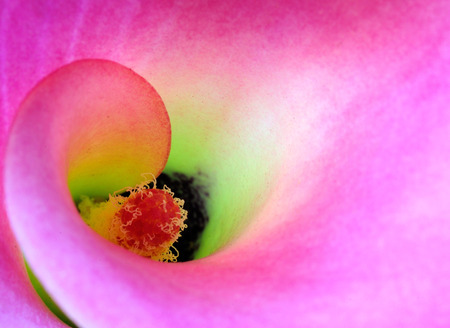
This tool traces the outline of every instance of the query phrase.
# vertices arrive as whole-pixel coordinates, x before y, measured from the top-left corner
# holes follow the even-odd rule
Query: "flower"
[[[27,229],[27,218],[8,217],[3,205],[1,211],[0,326],[57,327],[62,325],[42,306],[27,280],[19,246],[41,281],[67,314],[82,326],[149,327],[198,326],[367,327],[440,327],[449,325],[450,301],[448,291],[450,228],[448,221],[450,174],[447,168],[450,161],[449,61],[448,1],[357,1],[271,1],[259,4],[250,1],[143,4],[94,1],[54,3],[45,1],[11,2],[2,6],[0,57],[2,124],[1,151],[3,155],[15,112],[28,91],[52,71],[76,59],[93,58],[109,59],[130,68],[150,82],[162,97],[171,118],[173,135],[171,154],[166,168],[192,174],[201,169],[211,183],[210,223],[204,234],[198,260],[175,265],[152,262],[100,242],[94,235],[80,234],[77,224],[61,228],[58,245],[42,230]],[[10,197],[1,189],[1,199]]]

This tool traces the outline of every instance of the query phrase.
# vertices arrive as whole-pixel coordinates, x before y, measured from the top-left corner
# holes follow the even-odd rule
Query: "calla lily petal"
[[[72,319],[82,326],[157,327],[190,326],[241,327],[358,327],[441,327],[449,324],[450,227],[448,222],[450,174],[447,167],[450,162],[449,70],[448,3],[444,1],[381,2],[313,1],[265,3],[256,8],[254,2],[138,5],[85,2],[81,4],[43,5],[25,2],[20,7],[10,3],[3,12],[2,59],[2,103],[7,132],[21,100],[36,82],[60,66],[81,58],[104,58],[123,64],[149,80],[164,100],[172,122],[173,142],[167,170],[194,173],[201,169],[213,182],[210,208],[211,222],[204,235],[199,260],[174,265],[151,262],[111,245],[87,229],[79,220],[62,173],[46,180],[41,173],[30,174],[35,180],[25,195],[28,205],[21,209],[13,191],[28,186],[18,173],[25,167],[7,167],[8,216],[19,244],[46,288]],[[55,161],[40,161],[36,172],[54,172]],[[53,202],[47,202],[38,186],[43,186]],[[43,29],[31,31],[18,21]],[[52,223],[38,224],[40,219],[49,217]],[[15,217],[20,209],[22,219]]]
[[[65,325],[54,316],[45,306],[33,289],[29,280],[26,274],[22,258],[18,247],[7,222],[5,213],[2,213],[0,223],[0,253],[2,254],[0,266],[0,287],[2,291],[0,298],[0,326],[5,327],[64,327]]]

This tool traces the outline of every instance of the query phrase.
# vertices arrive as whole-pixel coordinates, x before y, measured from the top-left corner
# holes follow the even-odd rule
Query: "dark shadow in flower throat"
[[[163,173],[157,178],[157,187],[162,189],[165,184],[173,191],[175,195],[185,201],[184,208],[189,213],[185,222],[187,226],[175,244],[174,242],[174,247],[179,251],[178,262],[183,262],[193,260],[195,252],[198,251],[200,238],[209,220],[206,209],[206,200],[210,196],[205,186],[198,183],[196,178],[187,176],[180,173],[175,173],[170,176]]]

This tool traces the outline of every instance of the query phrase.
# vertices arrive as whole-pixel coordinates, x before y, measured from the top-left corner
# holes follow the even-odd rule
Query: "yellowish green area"
[[[112,163],[103,166],[103,169],[96,166],[95,162],[90,162],[91,166],[85,165],[82,167],[78,167],[70,172],[68,179],[68,185],[75,202],[79,202],[82,195],[87,195],[90,197],[108,199],[108,195],[125,187],[134,185],[142,181],[142,176],[140,175],[145,170],[145,166],[137,164],[131,161],[127,162],[123,162],[119,165]],[[135,161],[139,161],[138,157]]]
[[[171,116],[172,132],[172,146],[168,162],[165,169],[165,173],[179,172],[196,177],[200,184],[204,184],[210,195],[206,202],[209,222],[200,240],[200,247],[195,255],[197,259],[210,255],[237,237],[243,232],[264,202],[270,190],[277,168],[276,140],[274,135],[266,131],[269,121],[260,120],[256,122],[241,121],[237,122],[223,120],[216,111],[211,111],[200,109],[201,117],[195,110],[197,106],[208,106],[204,103],[167,103],[168,110],[172,107],[174,112]],[[186,113],[187,108],[193,110],[192,116]]]

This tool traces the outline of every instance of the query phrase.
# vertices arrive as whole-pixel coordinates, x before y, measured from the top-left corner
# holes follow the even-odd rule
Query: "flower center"
[[[168,253],[174,242],[178,239],[185,217],[179,204],[168,190],[154,189],[144,189],[131,195],[123,205],[120,211],[116,213],[111,226],[110,233],[111,237],[116,243],[141,255],[163,260],[167,257],[172,257]]]
[[[187,211],[183,209],[184,201],[174,197],[169,188],[164,185],[164,189],[149,188],[148,183],[144,182],[134,188],[128,188],[129,197],[114,194],[110,196],[108,201],[99,203],[87,197],[82,197],[79,207],[81,215],[87,224],[105,238],[139,255],[163,262],[175,262],[179,253],[173,245],[180,236],[181,231],[188,226],[184,223],[187,217]]]

